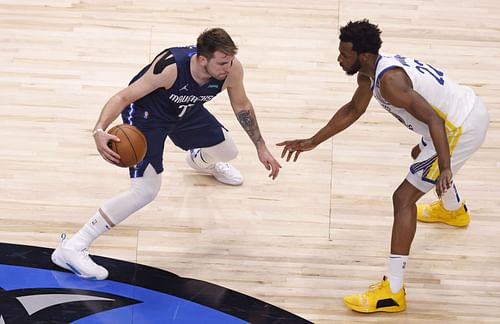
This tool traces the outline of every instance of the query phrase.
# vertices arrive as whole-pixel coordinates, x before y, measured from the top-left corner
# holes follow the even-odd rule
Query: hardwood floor
[[[366,17],[383,29],[383,51],[417,57],[446,71],[455,81],[471,86],[489,107],[491,122],[486,141],[455,178],[472,214],[471,226],[462,230],[435,224],[418,224],[407,271],[407,311],[399,314],[359,315],[343,306],[342,296],[363,291],[386,272],[392,221],[392,193],[406,175],[410,161],[409,150],[420,139],[403,128],[373,100],[366,114],[352,127],[308,153],[303,153],[297,163],[282,162],[283,168],[277,180],[272,182],[257,158],[254,147],[234,117],[225,94],[221,94],[206,106],[229,128],[241,152],[235,163],[247,180],[242,187],[227,187],[190,169],[184,162],[185,153],[167,141],[162,191],[155,201],[94,242],[92,253],[158,267],[183,276],[208,281],[266,301],[317,323],[439,323],[495,323],[500,319],[500,99],[500,3],[491,0],[465,1],[300,1],[294,0],[272,1],[152,1],[0,0],[0,167],[0,237],[2,242],[56,247],[60,232],[75,233],[103,202],[128,186],[128,170],[110,166],[98,156],[90,132],[103,104],[164,47],[193,44],[199,33],[208,27],[223,26],[239,46],[238,56],[244,66],[246,90],[254,105],[265,140],[276,157],[282,151],[273,144],[283,140],[309,136],[326,124],[335,111],[352,97],[356,78],[346,76],[337,64],[338,28],[348,21]],[[431,193],[422,200],[432,201]]]

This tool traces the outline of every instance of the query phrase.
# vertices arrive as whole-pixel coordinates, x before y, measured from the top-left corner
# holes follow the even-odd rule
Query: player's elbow
[[[114,103],[116,106],[121,107],[125,107],[134,101],[130,98],[129,98],[123,94],[119,93],[117,93],[112,97],[110,101]]]
[[[436,113],[435,113],[431,115],[428,120],[427,123],[429,126],[430,127],[435,127],[444,128],[445,126],[445,120],[442,118]]]

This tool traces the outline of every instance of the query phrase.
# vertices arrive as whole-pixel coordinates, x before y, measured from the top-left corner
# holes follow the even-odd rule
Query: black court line
[[[97,263],[107,268],[110,274],[108,280],[136,286],[178,297],[219,311],[251,323],[262,324],[292,324],[313,323],[294,314],[260,300],[220,286],[203,281],[189,278],[184,278],[170,272],[147,266],[129,262],[97,256],[91,256]],[[57,271],[66,271],[52,264],[50,256],[54,249],[23,245],[0,243],[0,264],[18,266]]]

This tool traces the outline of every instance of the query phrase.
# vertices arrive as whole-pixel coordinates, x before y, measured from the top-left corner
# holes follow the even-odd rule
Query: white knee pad
[[[204,148],[201,149],[201,158],[204,162],[208,164],[212,164],[218,162],[227,162],[232,160],[236,158],[239,152],[237,147],[233,140],[228,131],[223,128],[223,131],[225,138],[223,142],[213,146]]]
[[[119,194],[104,204],[101,208],[103,211],[113,223],[113,225],[117,225],[129,216],[155,199],[161,187],[161,174],[157,174],[152,166],[148,165],[142,177],[132,179],[130,188],[126,191]]]

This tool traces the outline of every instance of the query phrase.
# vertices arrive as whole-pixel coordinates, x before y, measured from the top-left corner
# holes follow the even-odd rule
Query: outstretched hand
[[[120,156],[109,147],[108,144],[110,141],[114,141],[118,142],[121,140],[116,136],[112,135],[104,131],[98,131],[93,136],[95,141],[96,147],[99,153],[103,158],[103,159],[112,164],[116,165],[120,163]]]
[[[286,161],[289,162],[294,152],[295,154],[293,161],[294,162],[297,160],[300,153],[314,149],[317,146],[313,144],[311,139],[299,139],[295,140],[284,141],[275,145],[280,146],[284,146],[281,156],[283,159],[287,154]]]

